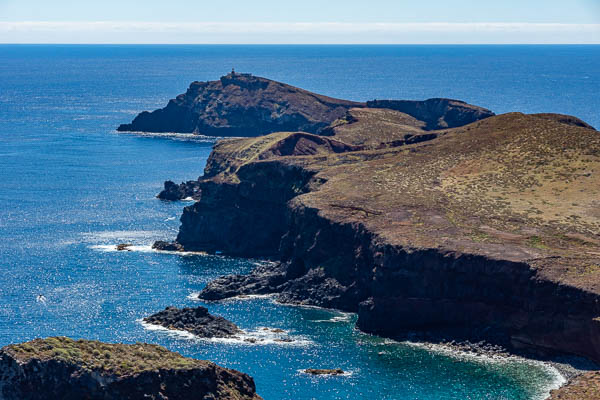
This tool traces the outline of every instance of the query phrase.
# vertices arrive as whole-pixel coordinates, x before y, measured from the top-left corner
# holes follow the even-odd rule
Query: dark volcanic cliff
[[[336,99],[314,93],[278,82],[248,74],[232,73],[222,77],[218,81],[200,82],[193,82],[185,93],[170,101],[166,107],[152,112],[143,112],[136,117],[131,124],[120,125],[119,131],[170,132],[195,133],[211,136],[228,136],[251,137],[278,131],[302,131],[316,133],[337,119],[343,117],[349,108],[365,105],[360,103]]]
[[[0,350],[0,399],[10,400],[82,399],[97,400],[188,399],[259,400],[253,380],[247,375],[233,370],[220,367],[210,362],[186,358],[159,346],[140,343],[130,345],[105,343],[56,337],[58,338],[36,339],[30,342],[7,346]]]
[[[422,141],[397,141],[384,148],[323,144],[323,137],[305,134],[279,133],[253,139],[219,141],[209,161],[204,179],[200,179],[200,201],[185,208],[177,241],[186,249],[216,251],[245,256],[270,256],[282,260],[277,267],[262,267],[249,275],[224,277],[209,284],[200,296],[212,300],[249,293],[277,293],[279,301],[324,306],[359,312],[358,326],[365,331],[396,338],[410,331],[452,331],[467,337],[500,336],[514,348],[540,353],[565,352],[600,360],[600,214],[598,210],[600,194],[600,134],[593,129],[564,116],[509,114],[492,117],[454,129],[442,130]],[[373,144],[379,134],[385,142],[390,131],[374,129],[368,141]],[[303,143],[283,152],[275,151],[288,143]],[[352,129],[326,139],[346,139]],[[368,132],[368,122],[360,131]]]

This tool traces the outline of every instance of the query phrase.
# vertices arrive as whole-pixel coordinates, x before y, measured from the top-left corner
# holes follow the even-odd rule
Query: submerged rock
[[[116,246],[116,250],[121,251],[132,251],[128,248],[132,246],[132,244],[128,243],[121,243],[123,244],[119,244]]]
[[[338,369],[307,369],[303,371],[304,373],[314,375],[343,375],[344,371],[342,369],[336,368]]]
[[[256,394],[254,381],[250,376],[234,370],[221,367],[211,362],[183,357],[160,346],[143,343],[129,344],[113,344],[84,340],[74,340],[63,337],[52,337],[4,347],[0,351],[0,400],[86,399],[92,400],[191,399],[253,400],[262,399]]]
[[[221,338],[234,336],[242,332],[235,324],[222,317],[213,315],[209,313],[207,308],[201,306],[194,308],[184,308],[168,307],[164,310],[143,319],[144,322],[165,327],[169,329],[183,330],[203,338]]]

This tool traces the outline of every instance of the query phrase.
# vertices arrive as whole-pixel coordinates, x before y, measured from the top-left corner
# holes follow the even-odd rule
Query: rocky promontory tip
[[[320,95],[282,83],[248,74],[232,72],[216,81],[200,82],[193,82],[185,93],[170,101],[165,108],[151,112],[143,112],[136,117],[132,123],[119,126],[118,131],[170,132],[187,133],[195,133],[210,136],[256,136],[278,131],[302,131],[316,133],[337,119],[343,117],[350,107],[363,107],[364,103],[342,100]]]
[[[207,308],[201,306],[194,308],[184,308],[168,307],[164,310],[143,319],[144,322],[165,327],[169,329],[188,331],[198,337],[205,338],[222,338],[234,336],[242,332],[235,324],[220,316],[215,316],[209,313]]]
[[[253,379],[247,375],[237,371],[221,367],[211,362],[183,357],[160,346],[143,343],[129,344],[113,344],[84,340],[75,340],[63,337],[53,337],[7,346],[0,350],[0,399],[7,400],[84,399],[97,400],[113,400],[161,399],[165,400],[186,399],[259,400]]]

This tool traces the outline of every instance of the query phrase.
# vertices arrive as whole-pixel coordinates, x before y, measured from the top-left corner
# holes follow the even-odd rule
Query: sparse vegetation
[[[44,360],[53,359],[71,364],[75,364],[84,369],[101,371],[107,373],[121,375],[131,375],[146,371],[155,371],[161,369],[187,369],[203,367],[208,363],[204,361],[186,358],[177,353],[172,352],[160,346],[145,343],[127,344],[110,344],[97,341],[81,340],[75,340],[64,337],[52,337],[44,339],[36,339],[29,342],[7,346],[5,350],[15,357],[25,362],[32,359],[40,359]]]

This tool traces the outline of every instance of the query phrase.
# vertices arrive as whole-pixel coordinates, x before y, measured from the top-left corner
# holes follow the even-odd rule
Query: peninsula
[[[202,177],[176,187],[169,183],[171,198],[193,192],[198,202],[184,208],[179,233],[174,243],[158,243],[157,248],[215,252],[246,257],[265,257],[278,260],[278,264],[259,267],[249,275],[226,276],[209,283],[199,296],[205,300],[218,300],[242,294],[274,293],[281,302],[321,306],[359,313],[357,325],[362,331],[398,339],[419,331],[430,337],[456,337],[501,343],[507,350],[543,357],[555,354],[573,354],[600,362],[600,133],[576,117],[554,114],[494,114],[488,110],[456,100],[432,99],[424,101],[379,100],[363,103],[335,103],[335,113],[315,113],[314,125],[283,123],[290,120],[269,112],[269,129],[261,119],[244,132],[237,129],[248,122],[242,119],[235,129],[219,131],[253,138],[220,140],[215,146]],[[245,75],[221,78],[243,89],[266,80]],[[196,108],[199,116],[181,118],[181,123],[202,120],[210,114]],[[261,89],[249,89],[248,103],[255,101]],[[288,96],[280,101],[289,110],[297,107]],[[184,131],[202,133],[215,132],[191,128]],[[213,100],[223,97],[223,91],[215,91]],[[157,130],[166,127],[157,121]]]

